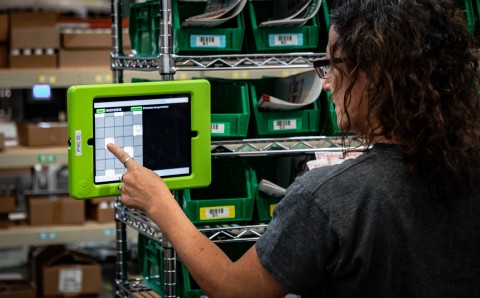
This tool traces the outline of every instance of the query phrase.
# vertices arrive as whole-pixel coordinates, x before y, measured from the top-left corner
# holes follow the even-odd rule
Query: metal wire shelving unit
[[[121,51],[122,47],[122,22],[123,0],[112,0],[112,41],[111,64],[114,83],[123,83],[123,71],[157,71],[162,80],[173,80],[173,75],[178,71],[195,71],[289,69],[311,69],[313,60],[324,57],[326,53],[299,53],[199,56],[184,56],[172,54],[172,37],[171,33],[172,19],[172,0],[160,0],[160,39],[161,43],[160,54],[155,57],[124,56]],[[116,225],[117,267],[115,296],[120,297],[160,297],[154,291],[144,284],[142,279],[128,279],[126,260],[127,243],[126,238],[126,226],[130,227],[142,234],[161,243],[164,253],[164,280],[165,290],[162,297],[167,298],[177,297],[176,288],[176,255],[168,240],[164,237],[159,229],[144,213],[125,207],[117,197],[116,204]],[[218,141],[211,142],[212,155],[217,157],[228,156],[250,156],[284,154],[306,154],[321,151],[341,151],[343,147],[341,138],[318,136],[309,137],[273,138]],[[236,225],[222,226],[199,227],[199,230],[214,242],[251,241],[256,241],[268,227],[265,223],[260,225],[240,226]],[[356,145],[356,139],[350,139],[350,145]]]

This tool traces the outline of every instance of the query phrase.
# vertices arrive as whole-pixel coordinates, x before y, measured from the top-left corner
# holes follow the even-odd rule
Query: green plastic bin
[[[160,243],[149,238],[141,234],[138,234],[138,242],[137,246],[138,252],[138,265],[145,284],[147,285],[158,294],[162,295],[164,290],[164,275],[163,268],[164,266],[163,249]]]
[[[255,174],[249,166],[229,160],[224,160],[214,159],[212,162],[212,182],[209,187],[202,188],[186,189],[183,194],[182,203],[182,207],[185,213],[194,224],[201,225],[206,225],[214,223],[245,223],[251,221],[252,217],[255,197],[257,193],[257,186]]]
[[[465,11],[468,29],[471,34],[474,35],[475,33],[476,21],[476,17],[474,11],[474,7],[473,2],[474,0],[464,0],[464,5],[463,7]]]
[[[186,267],[182,263],[179,267],[180,273],[180,277],[179,282],[181,290],[180,291],[182,298],[202,298],[206,297],[204,292],[198,285],[191,276],[188,271]],[[244,241],[242,242],[218,243],[217,244],[225,253],[232,261],[237,261],[255,242],[248,242]]]
[[[134,54],[138,56],[155,56],[159,54],[159,38],[155,29],[155,22],[159,23],[159,17],[155,18],[154,16],[159,16],[160,6],[158,1],[149,0],[144,2],[134,3],[130,4],[129,21],[129,34],[132,52]]]
[[[255,157],[249,158],[249,164],[255,172],[258,184],[264,179],[272,182],[286,189],[292,183],[295,178],[292,169],[292,164],[295,163],[292,156],[284,156],[280,157],[276,156],[268,156],[264,157]],[[255,201],[256,210],[256,214],[259,223],[268,223],[272,219],[273,211],[278,203],[284,198],[282,197],[275,197],[262,192],[261,192],[259,188],[257,197]]]
[[[262,94],[273,94],[275,86],[275,79],[271,78],[267,79],[251,80],[249,85],[250,89],[250,95],[252,106],[254,125],[251,125],[252,134],[258,137],[275,136],[294,136],[318,134],[320,117],[320,112],[318,100],[311,104],[299,110],[283,111],[259,111],[257,104],[258,100]]]
[[[186,298],[203,298],[207,297],[204,292],[198,285],[192,277],[183,263],[182,263],[179,268],[181,276],[180,284],[181,290],[181,296],[179,297]]]
[[[248,48],[248,53],[269,52],[297,52],[314,51],[318,48],[319,38],[318,14],[306,22],[305,25],[296,27],[259,27],[259,24],[273,17],[274,6],[277,4],[276,0],[271,1],[248,1],[247,5],[248,11]]]
[[[325,107],[323,129],[321,130],[321,134],[327,136],[336,136],[341,135],[341,131],[337,124],[337,117],[335,111],[335,107],[333,102],[330,97],[331,97],[331,92],[325,92],[321,97],[321,105]]]
[[[480,0],[472,0],[473,6],[474,15],[475,19],[475,23],[474,36],[478,39],[480,36]]]
[[[323,0],[320,9],[318,13],[319,31],[318,53],[319,52],[326,52],[326,48],[328,43],[328,39],[330,26],[330,20],[329,7],[327,1],[328,0]]]
[[[206,1],[180,1],[174,0],[172,4],[173,22],[173,52],[179,54],[210,54],[208,55],[223,53],[238,53],[242,51],[245,28],[243,12],[224,23],[215,27],[181,27],[182,22],[190,17],[204,13],[206,5]]]
[[[258,199],[256,199],[256,204],[260,223],[267,223],[271,221],[273,214],[273,212],[276,206],[281,200],[283,198],[280,198],[265,196],[260,195]]]
[[[213,80],[209,79],[211,86],[211,133],[212,139],[233,138],[243,138],[247,137],[250,114],[250,109],[248,88],[248,84],[243,82]]]

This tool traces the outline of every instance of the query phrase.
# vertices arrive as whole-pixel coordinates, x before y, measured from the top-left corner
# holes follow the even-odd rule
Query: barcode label
[[[200,220],[211,220],[220,219],[231,218],[235,218],[235,206],[217,206],[215,207],[206,207],[200,208]]]
[[[221,48],[225,48],[226,46],[226,37],[221,35],[191,35],[190,38],[190,43],[191,47],[202,47]]]
[[[58,286],[59,292],[68,293],[77,293],[81,291],[82,289],[82,270],[80,269],[61,269],[59,272],[59,282]]]
[[[269,36],[269,46],[303,46],[303,34],[273,34]]]
[[[294,119],[290,119],[292,120],[274,120],[273,125],[273,129],[276,130],[285,130],[296,129],[297,127],[297,121]]]
[[[224,134],[225,132],[225,124],[221,123],[212,123],[211,126],[211,133],[214,134]]]

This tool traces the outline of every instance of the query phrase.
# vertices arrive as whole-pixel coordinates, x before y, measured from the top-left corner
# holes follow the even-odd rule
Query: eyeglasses
[[[321,79],[325,79],[327,76],[328,71],[330,70],[331,64],[333,62],[336,64],[340,63],[344,63],[342,58],[338,58],[328,59],[324,58],[322,59],[318,59],[313,61],[313,66],[317,74]]]

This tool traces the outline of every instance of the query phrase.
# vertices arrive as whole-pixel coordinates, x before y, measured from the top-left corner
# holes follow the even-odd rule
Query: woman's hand
[[[164,199],[172,199],[173,197],[167,186],[157,174],[150,170],[140,165],[123,150],[115,144],[109,143],[106,148],[111,152],[124,164],[126,171],[121,178],[123,184],[121,187],[121,197],[122,203],[129,207],[150,213],[152,212],[152,209],[160,207]]]

